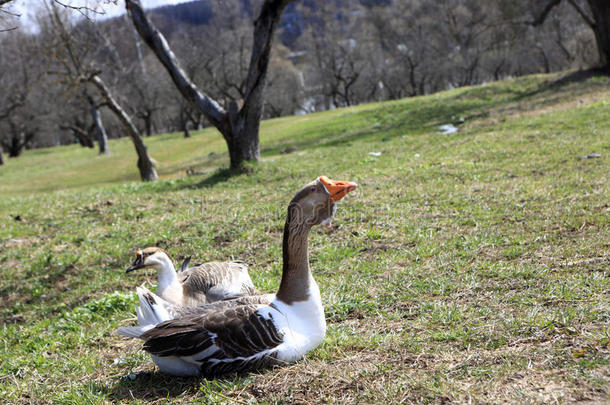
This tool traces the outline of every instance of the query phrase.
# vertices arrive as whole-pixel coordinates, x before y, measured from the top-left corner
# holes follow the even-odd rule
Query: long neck
[[[311,285],[315,283],[310,271],[308,257],[308,235],[311,226],[307,224],[300,218],[294,218],[297,216],[292,214],[292,210],[289,208],[283,236],[283,267],[281,283],[276,297],[280,300],[288,304],[297,301],[306,301],[309,297],[309,292]]]
[[[158,281],[158,287],[157,291],[160,296],[165,290],[171,287],[180,287],[180,283],[179,281],[173,264],[169,257],[166,256],[161,259],[161,264],[154,267],[157,269]]]

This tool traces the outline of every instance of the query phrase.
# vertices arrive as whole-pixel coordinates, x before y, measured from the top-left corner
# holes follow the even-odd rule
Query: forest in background
[[[367,102],[397,99],[533,73],[586,68],[597,65],[599,59],[594,34],[580,11],[587,10],[585,1],[560,2],[539,25],[535,21],[545,11],[543,3],[529,0],[505,1],[462,0],[458,1],[406,0],[349,0],[323,1],[307,0],[290,4],[284,12],[277,31],[267,78],[263,115],[267,118],[324,110]],[[0,33],[0,145],[9,156],[18,156],[24,149],[78,143],[92,148],[98,132],[102,129],[110,139],[126,136],[126,131],[95,88],[83,78],[94,74],[100,77],[143,134],[182,131],[188,137],[190,130],[208,125],[202,115],[181,96],[155,56],[141,40],[126,16],[96,21],[73,17],[73,10],[66,10],[53,3],[42,3],[37,19],[39,31],[34,34],[21,30]],[[252,44],[252,20],[259,2],[246,0],[215,1],[203,0],[155,9],[148,12],[155,24],[164,34],[191,80],[224,106],[243,97],[245,81]]]

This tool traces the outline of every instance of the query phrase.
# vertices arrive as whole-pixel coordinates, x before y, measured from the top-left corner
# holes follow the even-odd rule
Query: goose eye
[[[317,189],[314,185],[312,188],[311,186],[310,192],[314,192],[318,190]]]

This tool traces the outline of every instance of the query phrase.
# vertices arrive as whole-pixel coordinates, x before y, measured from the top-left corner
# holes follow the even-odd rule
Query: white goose
[[[154,296],[140,290],[140,305],[137,312],[140,326],[119,328],[117,332],[121,335],[140,338],[145,341],[144,350],[148,351],[161,371],[180,376],[188,376],[202,374],[208,377],[297,361],[323,341],[327,329],[319,289],[310,271],[308,259],[308,234],[313,225],[329,224],[336,210],[335,202],[357,187],[356,183],[334,181],[322,176],[299,191],[289,204],[283,239],[283,269],[281,282],[277,294],[268,298],[270,303],[251,303],[219,302],[198,308],[192,308],[193,312],[173,319],[167,309],[156,300]],[[246,301],[253,299],[247,296]]]
[[[158,283],[157,295],[171,303],[186,306],[197,306],[212,302],[256,294],[260,294],[255,288],[248,273],[248,266],[241,262],[210,262],[189,268],[183,263],[180,273],[177,273],[169,256],[165,251],[157,247],[150,247],[136,252],[136,259],[131,267],[125,271],[129,272],[144,268],[153,268],[157,270]]]

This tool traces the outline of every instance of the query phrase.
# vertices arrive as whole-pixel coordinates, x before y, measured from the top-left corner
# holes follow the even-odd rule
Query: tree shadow
[[[571,72],[557,79],[539,87],[539,88],[533,91],[523,94],[523,98],[533,96],[548,91],[556,91],[567,85],[584,82],[595,77],[610,77],[610,69],[606,68],[591,68],[588,69]]]
[[[241,176],[241,175],[250,174],[254,172],[254,168],[250,165],[244,165],[238,168],[220,168],[215,171],[210,175],[202,180],[194,184],[192,184],[187,188],[191,188],[195,189],[212,187],[220,183],[228,181],[229,179]]]

